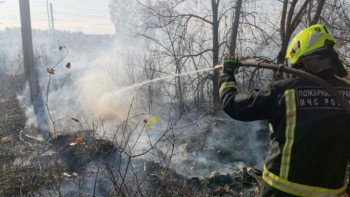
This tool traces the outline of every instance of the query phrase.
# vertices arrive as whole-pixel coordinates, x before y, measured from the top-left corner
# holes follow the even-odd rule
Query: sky
[[[110,20],[108,7],[110,0],[29,0],[30,4],[32,23],[32,28],[35,29],[48,30],[49,26],[48,22],[47,3],[52,3],[53,7],[54,21],[55,29],[74,32],[79,31],[88,34],[115,34],[114,26]],[[20,27],[19,0],[0,0],[0,30],[13,27]]]

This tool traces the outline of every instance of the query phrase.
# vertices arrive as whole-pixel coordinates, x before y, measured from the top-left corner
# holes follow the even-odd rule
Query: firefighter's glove
[[[232,56],[228,56],[224,58],[224,61],[222,69],[222,74],[225,75],[225,74],[228,75],[233,75],[237,73],[240,65],[240,63],[236,57]]]

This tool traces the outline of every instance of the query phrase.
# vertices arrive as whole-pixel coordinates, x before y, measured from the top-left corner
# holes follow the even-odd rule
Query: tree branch
[[[282,14],[281,18],[280,27],[281,39],[283,40],[285,38],[286,32],[285,28],[286,24],[285,20],[286,18],[287,9],[288,5],[288,0],[284,0],[283,5]]]
[[[294,18],[291,24],[291,28],[290,31],[291,33],[295,30],[299,23],[302,17],[306,10],[307,6],[310,2],[310,0],[306,0]]]
[[[313,25],[317,23],[320,18],[321,13],[323,9],[323,7],[325,3],[326,0],[320,0],[318,1],[318,5],[316,11],[316,12],[310,24],[311,25]]]

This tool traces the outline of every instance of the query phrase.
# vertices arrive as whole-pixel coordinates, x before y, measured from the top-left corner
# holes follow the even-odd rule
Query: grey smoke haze
[[[75,125],[69,118],[82,119],[84,115],[91,118],[102,119],[112,114],[121,118],[125,118],[125,113],[133,95],[129,94],[118,95],[107,103],[98,104],[98,101],[103,95],[130,83],[127,79],[125,68],[125,56],[131,53],[141,53],[143,49],[142,43],[131,37],[103,36],[86,35],[78,33],[57,32],[54,38],[47,35],[47,32],[39,31],[33,31],[33,38],[35,59],[40,77],[41,88],[44,94],[44,100],[46,100],[46,89],[48,84],[49,74],[45,69],[53,67],[66,53],[67,49],[69,52],[62,62],[55,67],[56,73],[52,76],[49,94],[49,109],[55,120],[68,117],[56,123],[62,126],[60,129]],[[21,62],[21,37],[18,29],[9,29],[1,33],[3,39],[0,40],[0,47],[6,55],[5,71],[12,74],[16,66],[13,62]],[[34,123],[32,110],[29,106],[28,88],[26,87],[23,93],[19,92],[18,97],[26,111],[28,119],[28,124]],[[65,67],[67,62],[71,62],[71,69]],[[59,46],[66,46],[60,50]]]
[[[33,36],[36,61],[40,77],[40,81],[44,94],[46,91],[49,75],[46,71],[46,67],[53,67],[66,53],[66,48],[69,52],[67,56],[56,68],[56,73],[52,76],[49,97],[49,108],[54,120],[65,118],[57,122],[57,131],[71,131],[82,129],[80,125],[69,118],[76,118],[82,121],[86,120],[93,122],[103,121],[105,125],[114,126],[125,120],[133,97],[138,102],[142,101],[138,89],[131,89],[120,94],[113,94],[116,90],[125,88],[133,83],[128,78],[127,65],[131,54],[142,54],[144,49],[141,41],[131,37],[105,36],[90,36],[79,33],[58,32],[54,40],[49,37],[46,32],[34,31]],[[200,115],[189,118],[185,119],[176,124],[174,133],[185,139],[197,138],[204,140],[205,148],[215,147],[222,150],[235,152],[235,164],[230,164],[226,161],[221,161],[215,154],[204,152],[194,156],[182,149],[183,143],[177,144],[178,151],[183,151],[182,155],[178,153],[173,159],[175,168],[181,173],[195,175],[201,172],[198,165],[208,163],[208,171],[215,169],[225,171],[239,167],[235,165],[244,165],[240,160],[256,167],[260,167],[264,161],[264,156],[259,149],[262,144],[256,140],[256,132],[262,128],[259,123],[243,123],[232,121],[226,117],[227,125],[212,126],[210,134],[205,138],[201,138],[207,131],[210,124],[205,121],[193,124]],[[154,113],[158,114],[160,121],[154,125],[154,129],[150,134],[150,138],[144,133],[139,140],[138,146],[134,153],[139,153],[148,148],[148,141],[156,142],[168,126],[169,118],[176,117],[172,109],[171,103],[164,102],[165,106],[156,108]],[[9,29],[1,33],[5,39],[0,40],[0,48],[5,51],[7,59],[7,68],[9,72],[14,69],[11,61],[19,61],[21,49],[18,29]],[[134,104],[131,114],[144,114],[129,123],[130,128],[138,124],[135,128],[135,133],[131,137],[130,142],[134,142],[139,134],[144,131],[144,125],[138,121],[154,116],[149,114],[146,108],[141,108],[142,104]],[[33,110],[30,106],[28,88],[17,94],[22,106],[26,111],[27,125],[35,124]],[[158,149],[164,152],[168,151],[167,143],[160,143]],[[101,102],[101,98],[112,93],[113,96]],[[68,70],[65,66],[66,62],[71,62],[72,67]],[[109,130],[110,136],[115,131]],[[66,46],[60,50],[58,46]],[[157,86],[157,82],[150,85]],[[188,161],[193,163],[187,166]],[[214,155],[215,159],[210,159]]]
[[[111,136],[115,130],[111,129],[126,119],[132,100],[135,99],[130,115],[142,114],[128,123],[131,130],[135,128],[135,133],[131,137],[131,142],[135,141],[140,133],[142,134],[135,153],[141,152],[149,147],[148,142],[155,143],[169,126],[168,122],[174,121],[178,116],[171,100],[175,90],[169,88],[171,96],[157,92],[162,87],[158,82],[144,88],[153,87],[158,94],[155,103],[150,111],[144,98],[145,94],[139,89],[132,89],[114,94],[117,90],[127,88],[130,84],[146,81],[148,77],[142,75],[130,76],[130,72],[134,74],[142,71],[141,58],[147,52],[146,48],[147,42],[139,38],[129,36],[130,26],[120,26],[116,23],[117,34],[108,36],[92,35],[85,35],[81,33],[57,32],[54,38],[48,36],[46,31],[33,31],[34,50],[43,92],[46,93],[49,75],[46,71],[47,67],[52,67],[66,54],[66,50],[70,51],[62,62],[55,67],[56,74],[52,76],[48,103],[50,112],[56,121],[57,131],[73,131],[82,129],[81,125],[71,120],[72,117],[78,119],[83,123],[83,127],[86,128],[84,121],[91,124],[93,122],[99,123],[103,122],[105,127],[99,127],[101,132],[108,131]],[[180,165],[188,168],[187,161],[191,161],[195,169],[191,174],[195,175],[200,172],[199,163],[210,165],[209,170],[216,169],[228,171],[236,166],[227,161],[223,161],[211,151],[186,153],[186,149],[181,148],[189,139],[198,138],[207,150],[213,147],[222,150],[235,152],[234,158],[237,165],[245,165],[242,161],[260,168],[265,155],[259,153],[260,144],[256,139],[256,131],[261,130],[259,123],[240,123],[225,118],[229,125],[212,126],[210,134],[206,134],[209,123],[203,123],[200,127],[196,126],[201,114],[189,114],[190,118],[184,117],[175,127],[174,134],[186,140],[177,146],[177,150],[185,153],[175,155],[173,167],[183,174],[187,173],[188,169],[181,169]],[[0,33],[3,39],[0,40],[0,48],[5,51],[7,59],[6,70],[13,73],[16,67],[12,62],[21,60],[21,38],[19,29],[8,29]],[[17,94],[22,106],[26,111],[28,126],[35,124],[33,110],[30,106],[28,88]],[[144,131],[143,119],[152,117],[154,113],[161,121],[155,125],[148,138]],[[165,142],[159,144],[158,149],[165,153],[170,149]],[[131,18],[117,18],[121,24]],[[68,70],[65,66],[66,62],[71,62],[72,67]],[[59,51],[58,46],[66,46]],[[191,102],[191,94],[186,99]],[[109,99],[103,97],[113,94]],[[133,23],[138,23],[137,18]],[[130,65],[135,66],[130,70]],[[206,135],[205,139],[200,137]],[[112,1],[121,3],[122,1]],[[190,154],[198,154],[194,156]]]

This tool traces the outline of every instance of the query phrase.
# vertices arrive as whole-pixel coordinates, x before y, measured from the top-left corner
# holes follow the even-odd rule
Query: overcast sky
[[[109,11],[108,6],[110,0],[48,0],[49,4],[52,3],[55,22],[55,29],[71,31],[80,31],[89,34],[114,34],[114,27],[109,18]],[[0,0],[0,11],[0,31],[7,27],[20,27],[19,0]],[[48,29],[48,21],[46,0],[30,0],[32,23],[32,28],[46,30]]]

